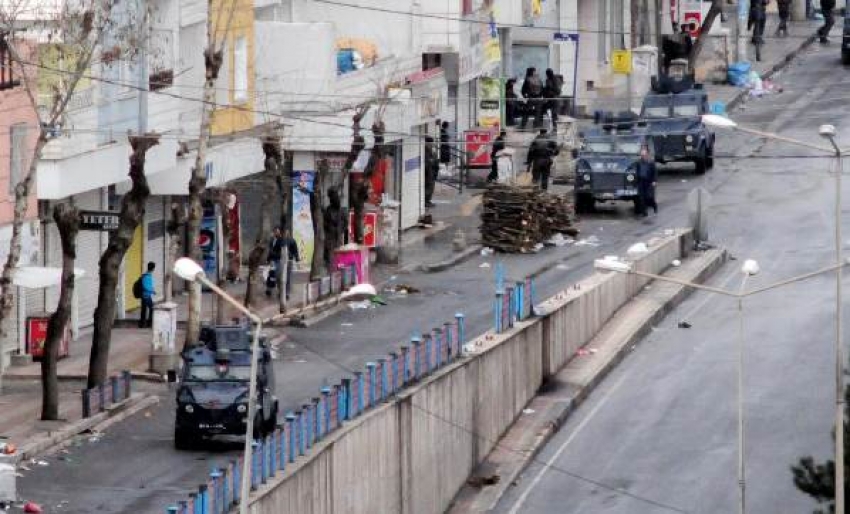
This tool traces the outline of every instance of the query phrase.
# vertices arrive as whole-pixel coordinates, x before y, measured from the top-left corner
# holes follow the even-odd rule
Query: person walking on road
[[[141,291],[141,310],[139,324],[139,328],[152,328],[153,299],[156,294],[153,273],[155,266],[155,262],[148,262],[147,267],[147,271],[140,277]]]
[[[819,40],[821,44],[829,44],[829,38],[828,40],[829,33],[834,24],[834,14],[833,12],[836,6],[835,0],[820,0],[821,8],[824,20],[824,25],[818,29]]]
[[[435,188],[436,181],[438,176],[440,163],[438,159],[435,147],[435,140],[428,135],[425,139],[425,154],[424,158],[425,174],[425,186],[424,190],[425,196],[425,208],[433,207],[432,199]]]
[[[538,135],[532,142],[529,148],[526,163],[531,169],[533,183],[544,190],[548,190],[549,178],[554,157],[559,153],[558,147],[554,141],[547,137],[547,131],[541,128]]]
[[[520,129],[525,129],[530,113],[534,112],[534,128],[540,128],[542,125],[542,116],[544,107],[543,102],[543,93],[544,85],[534,67],[529,67],[526,71],[526,75],[521,90],[521,94],[525,99],[526,103],[522,112]]]
[[[490,154],[491,160],[491,171],[487,178],[487,183],[492,183],[498,181],[498,153],[506,148],[505,139],[506,133],[504,130],[499,132],[499,136],[493,141]]]
[[[753,30],[752,43],[755,45],[760,45],[764,43],[764,38],[763,38],[766,22],[766,8],[769,0],[752,0],[749,13],[748,29]]]
[[[658,212],[658,207],[655,198],[655,192],[657,177],[657,170],[654,162],[650,158],[648,148],[642,147],[640,154],[640,159],[637,165],[637,172],[638,198],[636,208],[636,215],[644,217],[648,216],[648,208],[652,208],[656,215]]]
[[[779,14],[780,22],[775,34],[776,37],[788,37],[788,32],[787,23],[790,18],[791,0],[777,0],[778,14]]]

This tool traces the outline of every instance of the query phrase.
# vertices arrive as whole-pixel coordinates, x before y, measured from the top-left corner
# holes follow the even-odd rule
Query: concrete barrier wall
[[[579,283],[579,289],[566,292],[540,304],[547,314],[524,322],[501,334],[489,332],[470,343],[475,353],[435,372],[390,400],[344,424],[252,496],[250,511],[254,514],[292,514],[377,513],[430,514],[444,512],[477,464],[483,461],[548,376],[568,362],[578,348],[587,342],[622,305],[641,290],[648,280],[631,275],[597,273]],[[635,263],[638,270],[659,273],[690,248],[690,233],[684,231],[650,244],[650,252]]]

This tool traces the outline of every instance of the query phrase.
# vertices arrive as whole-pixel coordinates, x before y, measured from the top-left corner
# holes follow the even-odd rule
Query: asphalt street
[[[740,318],[736,299],[698,292],[676,309],[603,383],[573,415],[499,504],[499,513],[644,513],[679,512],[702,513],[737,512],[737,371]],[[744,300],[743,311],[747,513],[810,513],[817,505],[793,486],[790,468],[801,456],[813,455],[820,461],[831,456],[834,400],[834,275],[830,274]],[[834,263],[834,175],[827,172],[832,160],[805,158],[816,154],[773,142],[765,143],[737,135],[723,135],[717,148],[752,157],[720,161],[721,174],[715,174],[712,240],[730,249],[734,257],[710,282],[727,290],[741,287],[740,266],[745,258],[758,259],[763,271],[747,284],[757,288]],[[817,143],[819,124],[835,124],[840,135],[846,127],[849,72],[839,65],[837,49],[815,47],[775,79],[786,88],[784,93],[748,103],[746,109],[732,114],[738,123]],[[679,320],[687,320],[693,328],[678,328]],[[847,208],[843,208],[843,226],[847,227]],[[842,146],[850,145],[850,137],[844,137]]]
[[[606,206],[581,220],[582,240],[599,243],[548,248],[534,255],[478,257],[437,274],[400,273],[395,280],[417,287],[422,293],[390,298],[388,307],[342,312],[306,329],[289,329],[277,363],[277,393],[285,410],[295,408],[325,386],[389,352],[415,334],[464,313],[471,336],[490,328],[495,265],[501,261],[510,279],[535,273],[538,299],[545,298],[592,272],[592,259],[623,250],[633,242],[687,224],[687,192],[700,185],[715,195],[715,238],[738,255],[762,259],[764,271],[759,282],[805,270],[830,261],[831,178],[819,170],[827,161],[719,158],[716,169],[701,177],[693,175],[689,168],[667,168],[661,176],[658,194],[660,214],[647,220],[634,220],[628,205]],[[641,383],[616,388],[602,412],[612,424],[582,431],[587,440],[560,456],[573,458],[563,465],[615,485],[686,506],[729,505],[734,496],[734,377],[730,309],[717,300],[696,297],[681,309],[694,309],[695,328],[685,333],[662,328],[622,369]],[[806,508],[805,498],[794,492],[787,467],[802,453],[827,454],[830,445],[829,280],[825,278],[794,289],[753,300],[747,311],[760,315],[748,322],[755,341],[772,348],[750,366],[750,401],[766,411],[755,410],[749,429],[766,443],[752,445],[754,504],[787,505],[788,500]],[[219,442],[204,451],[180,452],[173,450],[173,397],[163,389],[161,405],[112,428],[94,443],[85,438],[67,454],[45,458],[48,466],[35,466],[19,480],[21,497],[42,503],[48,512],[77,513],[159,512],[197,487],[212,467],[239,454],[239,442]],[[840,97],[843,79],[833,53],[807,57],[783,78],[787,93],[751,104],[740,119],[811,139],[819,122],[839,123],[846,110],[822,100],[825,96]],[[518,512],[566,512],[593,512],[610,505],[618,512],[656,512],[653,508],[604,489],[594,490],[582,482],[547,472],[536,484]],[[717,152],[719,156],[769,155],[775,148],[761,148],[745,138],[721,136]],[[544,459],[556,451],[558,442],[618,379],[615,374],[544,453]],[[786,504],[772,498],[771,483],[784,490]],[[777,429],[791,419],[795,430]],[[503,506],[508,511],[517,495],[510,496]],[[799,306],[789,310],[789,299],[799,299]],[[640,395],[638,399],[616,396],[627,392]],[[521,493],[527,485],[523,480],[514,492]],[[791,512],[783,508],[758,512]],[[663,333],[671,339],[656,343]],[[770,470],[770,480],[760,474]],[[793,121],[795,130],[784,130]]]

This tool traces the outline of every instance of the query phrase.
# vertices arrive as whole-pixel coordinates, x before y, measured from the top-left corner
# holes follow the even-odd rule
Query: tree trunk
[[[109,243],[99,261],[99,283],[97,307],[94,313],[94,325],[87,383],[87,388],[92,388],[104,382],[107,378],[109,351],[116,307],[116,291],[120,275],[120,267],[126,253],[131,245],[136,229],[143,219],[147,200],[151,194],[145,174],[146,152],[159,143],[159,135],[149,133],[142,136],[130,136],[129,140],[132,150],[130,158],[129,175],[131,182],[131,189],[122,197],[118,228],[110,234]]]
[[[182,202],[176,201],[172,196],[171,211],[169,220],[166,226],[166,230],[169,236],[168,240],[166,269],[164,275],[164,286],[165,302],[172,302],[175,285],[174,284],[173,264],[177,259],[180,251],[181,241],[181,230],[185,227],[186,219],[185,210]]]
[[[713,0],[710,8],[700,30],[700,33],[693,46],[689,58],[689,69],[694,70],[698,58],[701,52],[705,42],[710,36],[708,35],[713,25],[714,20],[721,12],[722,7],[721,4],[722,0]]]
[[[248,274],[244,304],[250,307],[256,300],[256,290],[263,288],[259,281],[259,269],[267,260],[267,253],[268,249],[267,240],[272,232],[270,211],[272,207],[276,189],[280,192],[282,185],[280,180],[282,163],[281,164],[280,137],[270,136],[263,140],[263,149],[265,157],[264,163],[262,199],[259,224],[260,228],[248,257]]]
[[[352,142],[349,153],[343,168],[343,173],[342,182],[343,188],[348,180],[349,200],[349,208],[354,211],[352,230],[353,237],[356,242],[362,242],[362,222],[363,201],[361,198],[364,193],[365,184],[361,181],[349,180],[352,169],[359,155],[365,148],[365,140],[361,134],[361,127],[360,123],[368,110],[370,106],[366,105],[357,108],[352,119]]]
[[[76,239],[79,228],[79,211],[72,205],[59,204],[54,207],[53,217],[59,231],[62,249],[62,269],[59,301],[56,310],[49,319],[41,366],[42,394],[42,405],[41,420],[57,420],[59,416],[59,398],[57,368],[60,344],[71,315],[75,281],[74,276],[74,267],[76,255]]]
[[[222,218],[222,242],[224,259],[219,276],[218,284],[222,289],[226,288],[231,259],[230,250],[230,239],[232,232],[229,205],[229,198],[232,193],[225,189],[220,189],[215,196]],[[216,324],[226,324],[228,320],[228,313],[229,305],[222,296],[217,295],[216,308]]]
[[[317,280],[326,275],[325,264],[325,255],[326,247],[325,240],[323,195],[324,185],[324,181],[327,174],[328,164],[326,159],[322,159],[318,164],[313,186],[313,190],[310,195],[310,205],[314,236],[314,251],[311,264],[310,279],[312,281]]]
[[[27,210],[29,197],[31,193],[37,167],[43,150],[47,142],[46,133],[41,129],[38,137],[26,175],[14,188],[14,202],[11,239],[9,252],[0,277],[0,393],[2,390],[4,341],[6,340],[5,321],[8,317],[14,304],[15,287],[12,281],[14,271],[19,262],[22,249],[22,229]]]
[[[640,33],[639,42],[641,46],[650,44],[651,26],[649,15],[649,0],[640,0],[640,20],[639,27]]]
[[[200,261],[200,248],[198,244],[201,220],[203,215],[202,196],[207,184],[205,166],[211,126],[212,110],[216,96],[215,86],[223,59],[222,51],[216,47],[212,18],[213,9],[210,4],[208,11],[207,33],[208,45],[204,53],[205,59],[205,80],[203,90],[203,98],[198,145],[195,161],[188,187],[188,209],[187,224],[189,257],[196,261]],[[198,340],[200,329],[200,313],[201,297],[200,288],[191,287],[189,291],[185,340],[185,347],[192,346]]]

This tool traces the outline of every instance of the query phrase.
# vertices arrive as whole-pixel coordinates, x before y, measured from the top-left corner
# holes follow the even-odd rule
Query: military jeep
[[[701,116],[708,112],[708,100],[706,92],[700,89],[693,89],[680,93],[649,93],[644,99],[641,111],[641,119],[647,123],[649,133],[654,141],[656,161],[660,163],[679,162],[694,162],[696,173],[702,174],[714,165],[714,149],[715,135],[702,121]]]
[[[247,428],[249,385],[251,374],[251,350],[252,334],[249,325],[238,324],[221,326],[205,326],[201,328],[200,344],[185,350],[182,354],[182,367],[180,384],[177,391],[174,442],[176,449],[191,449],[203,440],[213,436],[244,436]],[[271,353],[264,340],[260,340],[257,381],[257,400],[253,434],[254,439],[270,434],[276,427],[278,411],[278,401],[274,394],[274,374]]]
[[[638,201],[636,168],[642,147],[646,147],[650,154],[650,159],[654,157],[653,143],[643,123],[616,121],[612,123],[605,123],[582,134],[581,146],[577,153],[575,185],[574,192],[576,213],[591,212],[597,202],[618,201]]]

